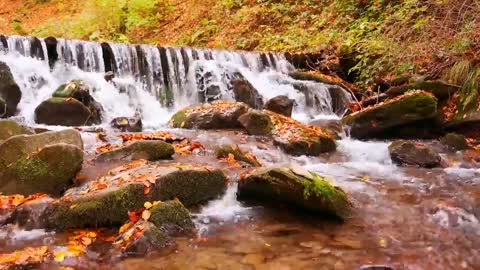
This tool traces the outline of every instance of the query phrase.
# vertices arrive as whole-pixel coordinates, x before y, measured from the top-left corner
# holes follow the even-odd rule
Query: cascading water
[[[55,39],[46,39],[17,36],[0,36],[0,60],[7,63],[22,91],[23,97],[19,106],[19,117],[29,124],[34,124],[33,111],[44,100],[48,98],[59,85],[74,79],[84,80],[93,90],[93,95],[105,108],[105,123],[118,116],[131,116],[137,111],[141,111],[146,128],[155,128],[166,122],[172,112],[185,106],[213,99],[233,99],[231,80],[238,73],[251,82],[265,101],[278,95],[285,95],[296,100],[297,105],[294,111],[294,117],[305,121],[317,115],[335,115],[329,85],[319,83],[294,80],[286,74],[294,69],[283,55],[206,49],[163,47],[109,43],[98,43],[75,40]],[[114,83],[108,83],[103,77],[106,71],[113,71],[115,75]],[[340,91],[345,103],[350,100],[349,93]]]

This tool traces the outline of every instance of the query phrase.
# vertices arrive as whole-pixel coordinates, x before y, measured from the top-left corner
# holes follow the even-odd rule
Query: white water
[[[105,110],[104,119],[105,125],[113,118],[121,116],[132,116],[137,110],[141,111],[145,127],[153,129],[165,124],[174,111],[199,102],[199,92],[204,91],[208,85],[220,88],[219,99],[234,99],[230,82],[236,72],[241,73],[258,90],[264,101],[279,95],[285,95],[296,100],[297,104],[294,110],[294,117],[300,120],[306,120],[319,115],[333,116],[332,101],[327,84],[295,81],[286,74],[294,69],[286,60],[284,56],[271,54],[262,60],[259,53],[203,49],[167,47],[159,50],[156,46],[143,45],[137,46],[112,43],[107,45],[114,54],[111,65],[116,76],[114,85],[105,81],[103,77],[106,69],[105,56],[100,43],[71,40],[58,39],[56,49],[59,58],[52,70],[49,65],[47,48],[44,40],[40,39],[43,56],[33,55],[33,51],[39,51],[33,47],[33,37],[6,36],[8,47],[0,49],[0,60],[7,63],[21,89],[23,97],[19,106],[18,117],[30,125],[34,125],[34,110],[41,102],[50,97],[57,87],[74,79],[84,80],[91,88],[95,99],[102,104]],[[312,93],[311,100],[307,100],[304,94],[294,88],[294,84],[301,84]],[[164,99],[169,91],[173,97],[173,105]],[[126,93],[119,93],[119,86],[127,89]],[[199,84],[199,79],[204,79],[204,85]]]

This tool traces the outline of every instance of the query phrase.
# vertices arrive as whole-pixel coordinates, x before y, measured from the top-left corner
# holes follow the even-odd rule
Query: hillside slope
[[[370,1],[336,0],[275,1],[271,0],[86,0],[82,1],[64,0],[2,0],[0,4],[0,32],[11,34],[50,36],[91,40],[109,40],[136,43],[144,43],[268,51],[317,52],[321,50],[350,58],[351,80],[364,86],[371,85],[374,78],[389,78],[408,73],[423,74],[433,77],[443,77],[455,83],[464,83],[468,74],[452,76],[452,72],[471,73],[479,63],[480,47],[480,1],[474,0],[374,0]],[[455,64],[460,62],[469,69],[459,71]]]

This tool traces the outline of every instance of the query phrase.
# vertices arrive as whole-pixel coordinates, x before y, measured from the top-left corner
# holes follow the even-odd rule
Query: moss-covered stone
[[[31,153],[27,156],[23,156],[14,162],[9,166],[4,167],[0,173],[0,184],[2,192],[6,194],[21,194],[28,195],[36,193],[45,193],[53,195],[59,195],[71,184],[72,180],[81,168],[83,163],[83,152],[79,147],[72,145],[60,143],[61,144],[50,145],[43,148],[37,152]]]
[[[241,150],[238,146],[232,145],[228,145],[224,144],[226,145],[221,145],[216,148],[215,151],[217,158],[228,158],[231,153],[234,156],[235,160],[240,161],[246,163],[251,166],[256,167],[260,167],[261,165],[259,161],[250,153]]]
[[[129,160],[143,159],[153,161],[164,159],[169,159],[173,156],[175,152],[173,146],[170,144],[162,141],[156,140],[147,140],[143,141],[135,141],[128,145],[114,150],[102,153],[94,160],[99,161]]]
[[[391,97],[401,95],[408,91],[418,89],[424,90],[432,93],[436,98],[441,99],[445,99],[451,96],[460,89],[458,86],[448,84],[448,83],[439,80],[429,81],[419,80],[406,84],[392,87],[384,93]]]
[[[249,107],[243,103],[220,100],[209,103],[192,106],[182,110],[173,115],[169,123],[173,128],[198,129],[221,129],[238,128],[242,126],[237,119],[247,111]]]
[[[440,137],[440,142],[450,150],[455,151],[459,151],[466,150],[470,148],[464,135],[453,133],[449,133],[441,138]]]
[[[344,219],[350,216],[352,206],[346,194],[341,188],[333,186],[327,179],[318,175],[318,174],[294,167],[272,167],[264,169],[260,169],[248,175],[239,182],[239,197],[246,198],[262,199],[274,201],[282,201],[313,212],[326,213]]]
[[[437,99],[430,94],[420,91],[408,93],[395,99],[388,101],[376,106],[365,109],[347,116],[343,118],[342,122],[350,127],[350,133],[353,137],[360,138],[366,138],[374,136],[390,128],[414,122],[420,120],[434,118],[437,114]]]
[[[130,165],[112,170],[110,174],[95,181],[87,183],[80,187],[72,189],[66,192],[63,198],[48,207],[44,215],[45,222],[49,228],[61,230],[68,228],[77,228],[111,226],[118,226],[128,219],[128,211],[142,208],[145,202],[173,200],[177,198],[187,206],[194,205],[219,196],[225,191],[227,179],[221,170],[211,170],[200,167],[184,166],[177,166],[167,167],[151,164]]]
[[[194,230],[195,226],[192,220],[189,212],[181,202],[177,201],[166,201],[168,202],[163,202],[154,206],[150,209],[151,215],[149,221],[156,225],[157,227],[162,228],[169,232],[190,232]]]
[[[438,153],[428,146],[423,144],[409,141],[402,140],[398,140],[389,145],[388,147],[392,161],[397,164],[403,166],[416,166],[430,168],[439,166],[441,162],[441,158]]]
[[[53,97],[42,102],[35,110],[35,122],[41,124],[51,125],[72,126],[80,126],[87,125],[91,122],[92,116],[90,110],[79,101],[75,99],[71,98],[67,98]]]
[[[266,136],[271,135],[273,129],[273,125],[271,119],[269,115],[261,111],[257,110],[249,110],[248,112],[239,117],[239,121],[246,130],[249,135],[253,135]]]
[[[5,140],[13,136],[20,135],[30,135],[34,133],[34,131],[30,129],[20,125],[16,122],[12,120],[0,120],[0,143]],[[0,109],[1,111],[1,107],[0,105]]]
[[[14,115],[17,109],[17,106],[21,99],[22,93],[19,87],[15,81],[9,67],[4,63],[0,61],[0,98],[3,102],[0,101],[0,105],[4,105],[0,107],[0,117],[9,117]]]
[[[166,246],[169,241],[169,237],[165,232],[158,228],[153,224],[147,221],[141,220],[137,222],[122,234],[114,241],[113,246],[119,249],[127,256],[144,256],[151,252],[159,249]]]

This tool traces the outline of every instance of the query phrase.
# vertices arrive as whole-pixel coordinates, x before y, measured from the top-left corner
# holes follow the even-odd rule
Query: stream
[[[110,254],[104,246],[68,263],[76,269],[244,269],[248,270],[341,269],[407,269],[411,270],[434,269],[480,269],[480,168],[467,154],[445,152],[437,141],[422,141],[438,150],[446,163],[444,168],[428,169],[396,166],[391,161],[388,149],[389,141],[363,141],[352,139],[344,131],[336,152],[323,154],[318,157],[293,157],[284,153],[270,141],[235,131],[210,131],[169,129],[167,123],[173,113],[187,105],[200,103],[198,89],[215,85],[224,99],[233,99],[228,79],[238,71],[254,85],[264,100],[282,94],[296,100],[293,118],[305,122],[315,119],[341,119],[341,114],[337,116],[327,84],[297,81],[286,75],[294,68],[280,55],[271,55],[266,64],[262,56],[254,53],[185,48],[167,48],[161,51],[152,46],[141,45],[109,44],[116,85],[106,82],[103,77],[108,68],[104,61],[105,46],[91,42],[58,40],[57,47],[59,57],[52,67],[45,55],[49,54],[46,43],[41,46],[42,55],[35,55],[31,38],[12,36],[8,38],[8,48],[0,48],[0,61],[7,63],[22,91],[23,96],[19,106],[19,114],[12,118],[26,125],[58,130],[66,127],[35,125],[33,114],[36,107],[53,93],[56,87],[73,79],[81,79],[94,88],[93,97],[103,105],[106,113],[101,127],[109,134],[116,133],[108,126],[111,119],[120,116],[131,116],[140,108],[145,131],[167,131],[203,144],[206,150],[186,156],[175,155],[174,160],[159,163],[193,163],[224,169],[232,181],[223,197],[213,200],[191,210],[196,226],[196,236],[175,236],[175,245],[139,258],[120,258],[119,254]],[[236,200],[237,181],[242,170],[217,161],[213,150],[217,144],[236,144],[255,155],[264,166],[279,164],[295,164],[328,177],[349,194],[354,206],[353,216],[342,224],[306,213],[282,203],[248,202]],[[0,228],[0,254],[30,246],[47,245],[55,248],[66,245],[68,232],[56,233],[38,229],[29,231],[17,226],[6,225]],[[88,159],[102,142],[98,141],[95,133],[81,132]],[[88,181],[95,179],[118,164],[105,167],[96,167],[86,164],[82,170]],[[315,93],[316,106],[293,86],[302,84]],[[160,104],[160,97],[167,88],[173,92],[173,98],[168,106]],[[119,84],[131,90],[122,93],[118,91]],[[44,269],[57,269],[55,265],[46,265]],[[138,60],[139,55],[147,61]]]

